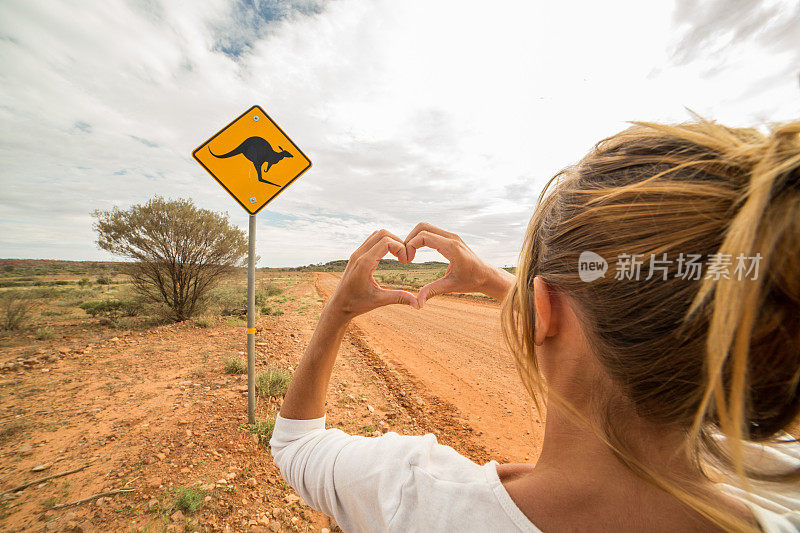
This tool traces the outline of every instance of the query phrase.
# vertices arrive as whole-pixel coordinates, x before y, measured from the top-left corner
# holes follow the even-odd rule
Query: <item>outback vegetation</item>
[[[158,196],[141,205],[135,205],[126,210],[95,211],[95,229],[98,234],[97,244],[105,250],[132,261],[124,264],[124,271],[129,277],[134,291],[151,303],[163,304],[167,316],[174,321],[186,320],[198,314],[206,304],[210,291],[239,266],[247,252],[247,241],[244,232],[230,223],[225,215],[199,208],[189,199],[167,200]]]

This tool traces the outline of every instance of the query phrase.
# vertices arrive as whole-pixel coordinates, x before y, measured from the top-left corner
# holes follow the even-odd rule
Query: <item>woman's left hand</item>
[[[406,304],[418,309],[419,304],[416,296],[408,291],[383,289],[374,281],[373,274],[382,258],[388,253],[394,254],[403,265],[407,262],[406,247],[403,241],[385,229],[373,233],[365,241],[351,256],[340,281],[326,306],[326,311],[339,315],[343,318],[349,319],[379,307],[392,304]]]

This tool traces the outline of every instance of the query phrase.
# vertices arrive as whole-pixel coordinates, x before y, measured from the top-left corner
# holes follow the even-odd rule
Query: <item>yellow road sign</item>
[[[256,104],[193,151],[193,156],[249,214],[254,215],[312,166],[310,161],[306,156],[260,106]]]

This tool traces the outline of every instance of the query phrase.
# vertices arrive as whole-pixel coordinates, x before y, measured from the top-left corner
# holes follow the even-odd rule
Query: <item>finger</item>
[[[426,222],[419,222],[407,236],[404,242],[408,242],[420,232],[425,231],[443,236],[451,239],[460,240],[460,238],[457,234],[450,232]]]
[[[396,256],[401,263],[406,262],[406,249],[402,242],[397,239],[387,235],[383,237],[377,242],[365,253],[356,259],[357,264],[364,265],[371,272],[375,270],[381,260],[387,253],[391,253]]]
[[[456,287],[455,282],[447,278],[441,278],[422,287],[417,296],[420,308],[422,307],[427,300],[435,296],[455,291]]]
[[[429,247],[437,250],[446,258],[452,261],[456,247],[457,241],[440,235],[423,230],[406,243],[407,256],[413,259],[416,249],[423,247]]]
[[[374,237],[378,234],[378,229],[369,235],[361,244],[358,248],[351,253],[350,260],[360,257],[363,253],[374,245]]]
[[[419,310],[420,305],[416,296],[408,291],[380,289],[378,298],[378,302],[381,306],[395,304],[402,304],[409,305]]]
[[[458,235],[435,226],[426,222],[420,222],[413,228],[404,241],[406,244],[419,234],[420,232],[425,231],[451,239],[460,241],[461,239]],[[409,253],[408,261],[412,261],[416,250],[410,248]]]
[[[351,255],[351,260],[360,257],[369,250],[381,239],[388,236],[395,240],[395,241],[402,242],[397,236],[385,229],[374,231]]]

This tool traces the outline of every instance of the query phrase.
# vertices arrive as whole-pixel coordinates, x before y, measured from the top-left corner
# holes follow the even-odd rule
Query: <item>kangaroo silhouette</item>
[[[271,146],[269,142],[263,138],[255,136],[245,140],[237,147],[227,153],[219,155],[213,153],[209,146],[209,151],[212,156],[219,158],[229,158],[240,154],[247,158],[254,166],[257,172],[258,180],[265,183],[277,186],[279,185],[263,178],[261,168],[264,163],[267,163],[267,167],[264,173],[268,172],[271,166],[286,158],[294,157],[291,153],[279,147],[277,148],[281,151],[276,152]]]

